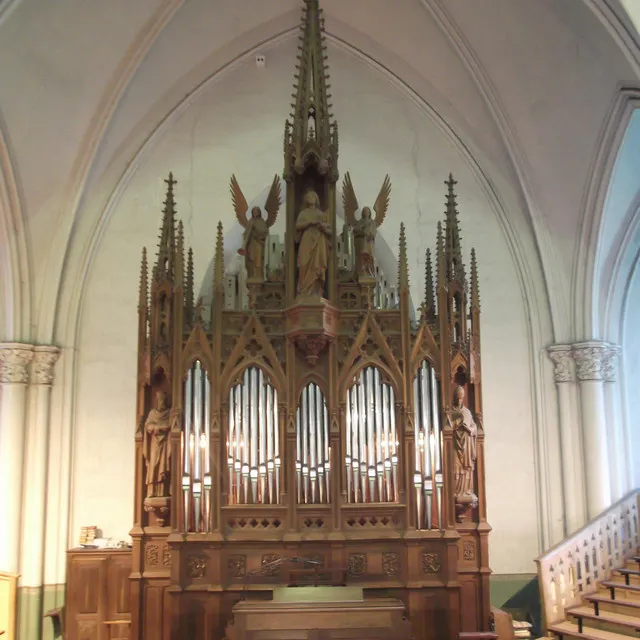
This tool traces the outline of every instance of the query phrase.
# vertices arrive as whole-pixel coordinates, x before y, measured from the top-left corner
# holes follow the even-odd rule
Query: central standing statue
[[[305,194],[304,201],[305,208],[299,214],[296,221],[296,242],[299,243],[297,260],[298,272],[297,294],[301,297],[322,297],[324,293],[325,282],[332,231],[328,221],[328,215],[319,208],[320,202],[316,191],[310,190]]]

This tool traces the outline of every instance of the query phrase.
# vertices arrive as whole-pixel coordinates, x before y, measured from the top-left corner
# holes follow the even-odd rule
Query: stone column
[[[581,419],[584,447],[584,457],[588,519],[594,518],[611,505],[611,486],[609,468],[609,456],[604,395],[604,364],[609,352],[609,344],[591,341],[573,344],[573,352],[580,389]]]
[[[628,486],[627,477],[629,462],[629,454],[625,445],[624,426],[621,408],[621,396],[617,379],[617,361],[620,349],[617,345],[610,345],[603,363],[604,391],[607,433],[609,445],[609,461],[610,465],[612,498],[614,502],[622,498],[627,491],[633,487]]]
[[[33,345],[13,343],[0,344],[0,498],[3,524],[0,528],[0,570],[18,574],[20,551],[22,491],[25,432],[26,396],[29,373],[29,365],[33,356]]]
[[[566,528],[566,533],[570,534],[583,526],[586,521],[586,512],[584,482],[583,455],[583,445],[577,418],[577,397],[573,367],[573,353],[571,345],[554,345],[547,349],[548,355],[554,365],[554,377],[557,389],[559,416],[561,457],[563,486],[563,499]]]
[[[28,637],[40,637],[42,622],[42,592],[44,565],[46,482],[47,472],[47,451],[49,439],[49,426],[51,395],[51,388],[54,377],[54,366],[60,354],[58,347],[46,346],[34,346],[29,395],[29,414],[27,425],[25,461],[21,564],[21,585],[25,590],[26,597],[22,599],[21,632]]]

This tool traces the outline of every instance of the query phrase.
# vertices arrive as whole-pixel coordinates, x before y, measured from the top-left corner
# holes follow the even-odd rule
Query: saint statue
[[[343,191],[343,205],[346,221],[353,230],[356,259],[356,268],[358,275],[370,278],[375,278],[375,267],[374,258],[375,240],[377,229],[383,222],[388,208],[391,186],[390,177],[386,176],[373,208],[376,214],[375,221],[372,217],[370,207],[362,208],[361,218],[357,221],[355,215],[359,207],[351,179],[348,172],[344,178]]]
[[[298,254],[297,258],[298,274],[297,294],[302,297],[322,297],[324,293],[324,288],[328,263],[328,258],[332,232],[327,213],[320,210],[319,205],[319,198],[316,192],[312,190],[306,193],[304,199],[304,208],[299,214],[296,221],[296,241],[298,245]]]
[[[477,451],[477,426],[469,409],[463,403],[465,392],[463,386],[457,386],[454,392],[454,400],[452,408],[447,413],[450,425],[453,429],[453,440],[456,457],[454,466],[455,478],[455,496],[457,500],[463,498],[475,500],[474,487],[474,474]]]
[[[234,175],[231,179],[231,189],[232,199],[237,219],[244,228],[242,247],[238,250],[239,254],[244,256],[248,279],[255,282],[264,280],[265,252],[265,245],[269,232],[270,227],[275,223],[281,202],[281,186],[277,174],[274,179],[264,206],[267,213],[267,219],[263,219],[261,207],[255,206],[251,208],[251,217],[247,219],[248,204]]]
[[[169,486],[171,467],[171,453],[169,437],[170,431],[170,410],[166,405],[166,393],[159,390],[156,394],[156,406],[150,410],[144,425],[145,437],[143,447],[143,454],[147,468],[146,476],[147,498],[166,497],[170,495]]]

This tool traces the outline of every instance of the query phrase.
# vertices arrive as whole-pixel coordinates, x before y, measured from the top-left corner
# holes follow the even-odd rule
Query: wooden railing
[[[629,557],[636,554],[640,545],[639,520],[640,502],[640,490],[635,490],[572,535],[537,559],[538,574],[544,629],[565,619],[565,609],[580,604],[582,596],[597,591],[599,581],[608,579],[614,569],[624,565]]]

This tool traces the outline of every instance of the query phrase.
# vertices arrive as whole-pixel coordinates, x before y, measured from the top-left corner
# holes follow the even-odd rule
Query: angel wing
[[[343,200],[343,207],[346,220],[349,226],[355,226],[357,222],[355,214],[359,207],[358,203],[349,173],[347,172],[344,177],[342,198]]]
[[[388,209],[391,187],[391,182],[388,173],[385,177],[384,181],[373,208],[376,214],[375,222],[377,227],[381,227]]]
[[[247,227],[248,223],[247,217],[248,205],[246,200],[241,190],[235,175],[232,175],[230,183],[230,188],[231,196],[237,219],[243,227]]]
[[[275,176],[267,198],[264,207],[267,213],[267,226],[270,227],[276,222],[277,217],[281,203],[281,183],[277,173]]]

